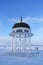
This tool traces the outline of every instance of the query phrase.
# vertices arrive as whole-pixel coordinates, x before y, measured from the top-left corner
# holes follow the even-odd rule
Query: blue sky
[[[32,30],[32,33],[34,33],[34,35],[32,39],[32,42],[35,42],[39,44],[41,42],[42,45],[43,43],[43,0],[0,0],[0,42],[2,40],[3,42],[4,39],[8,40],[6,38],[10,37],[9,36],[9,34],[14,23],[18,22],[18,20],[20,20],[21,15],[23,17],[23,21],[24,21],[30,25]]]

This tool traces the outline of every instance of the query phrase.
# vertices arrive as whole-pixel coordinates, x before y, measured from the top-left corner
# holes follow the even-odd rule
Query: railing
[[[8,53],[12,51],[12,46],[10,45],[0,45],[0,54],[4,53]],[[41,50],[43,50],[43,45],[32,45],[30,46],[31,48],[32,53],[33,51],[34,50],[38,50],[36,51]],[[29,48],[29,45],[28,46]]]

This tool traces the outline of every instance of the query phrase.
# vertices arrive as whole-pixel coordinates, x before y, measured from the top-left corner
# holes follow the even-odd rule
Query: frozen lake
[[[24,57],[19,57],[14,55],[8,54],[4,54],[0,55],[0,65],[43,65],[43,51],[39,51],[39,53],[34,55],[34,54],[30,56]]]

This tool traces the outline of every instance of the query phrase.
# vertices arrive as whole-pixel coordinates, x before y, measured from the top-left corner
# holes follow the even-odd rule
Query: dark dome
[[[27,23],[21,22],[19,23],[15,23],[12,28],[17,28],[22,27],[31,29],[30,28],[30,27]]]

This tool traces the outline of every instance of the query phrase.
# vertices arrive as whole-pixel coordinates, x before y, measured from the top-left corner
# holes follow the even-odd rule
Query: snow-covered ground
[[[11,54],[7,53],[7,51],[8,49],[5,50],[5,49],[0,49],[0,65],[43,65],[43,51],[40,50],[39,53],[30,55],[28,56],[16,56],[13,54]],[[1,50],[2,50],[4,50],[2,52],[4,53],[1,54]]]

